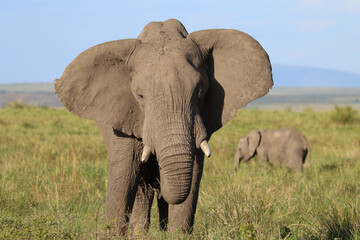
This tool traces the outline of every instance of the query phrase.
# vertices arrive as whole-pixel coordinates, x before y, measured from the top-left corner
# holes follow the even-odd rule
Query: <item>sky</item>
[[[168,0],[135,0],[131,1],[107,0],[98,1],[88,0],[0,0],[0,83],[49,82],[60,77],[67,65],[81,52],[92,46],[108,41],[129,38],[136,38],[147,23],[153,21],[161,21],[173,18],[180,20],[189,32],[205,29],[218,28],[226,28],[244,31],[259,41],[269,55],[272,64],[322,68],[355,73],[360,73],[360,0],[258,0],[248,1],[236,0],[232,1],[226,0],[184,0],[180,1]]]

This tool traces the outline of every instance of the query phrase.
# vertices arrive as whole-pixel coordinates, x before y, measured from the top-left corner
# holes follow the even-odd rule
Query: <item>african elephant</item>
[[[79,116],[96,121],[104,140],[110,160],[109,177],[106,204],[106,218],[116,229],[119,235],[124,234],[130,225],[132,231],[147,231],[150,219],[150,210],[155,192],[157,192],[161,229],[180,229],[190,232],[193,225],[203,168],[204,154],[210,156],[211,152],[207,142],[212,134],[236,115],[237,110],[253,100],[266,94],[273,85],[271,67],[268,55],[257,41],[245,33],[236,30],[216,29],[198,31],[188,34],[184,26],[177,20],[171,19],[163,22],[152,22],[146,25],[137,39],[127,39],[108,42],[89,48],[77,56],[67,67],[61,77],[55,81],[55,91],[64,106]]]
[[[304,135],[297,129],[293,127],[288,127],[278,130],[270,129],[254,130],[245,137],[241,138],[238,144],[234,158],[234,165],[236,172],[240,162],[246,163],[257,154],[260,162],[265,162],[290,168],[291,170],[302,172],[306,157],[308,156],[308,162],[310,167],[310,147]]]

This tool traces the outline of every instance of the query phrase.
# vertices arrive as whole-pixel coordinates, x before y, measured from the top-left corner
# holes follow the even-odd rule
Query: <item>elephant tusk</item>
[[[141,162],[145,163],[146,162],[147,162],[151,154],[151,150],[148,146],[144,146],[142,155],[141,160]]]
[[[203,140],[200,145],[200,147],[206,156],[209,157],[211,156],[211,151],[209,146],[207,140]]]

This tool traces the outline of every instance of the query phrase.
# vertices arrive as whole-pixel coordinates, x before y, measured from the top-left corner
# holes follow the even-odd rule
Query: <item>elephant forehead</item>
[[[137,82],[143,84],[149,83],[150,84],[159,84],[163,86],[163,87],[168,86],[178,86],[179,84],[184,88],[191,87],[189,88],[194,88],[200,80],[201,76],[200,72],[195,69],[185,58],[174,58],[168,55],[164,55],[155,61],[154,59],[140,63],[139,65],[135,67],[136,71],[133,72],[133,82]]]
[[[202,63],[207,55],[208,54],[197,46],[192,40],[188,39],[178,39],[173,41],[172,41],[165,45],[164,48],[164,52],[168,54],[173,56],[175,58],[182,58],[187,60],[185,61],[191,61],[194,66],[199,67]]]
[[[245,137],[246,138],[241,138],[238,145],[241,146],[245,144],[246,142],[247,144],[247,138]]]
[[[191,65],[195,67],[199,67],[204,61],[206,54],[192,41],[188,39],[177,39],[164,43],[145,43],[138,49],[134,55],[132,63],[134,69],[139,72],[144,71],[150,71],[149,67],[152,69],[156,70],[156,65],[160,65],[164,66],[173,65],[174,69],[175,67],[182,68],[186,67],[187,63],[191,63]]]

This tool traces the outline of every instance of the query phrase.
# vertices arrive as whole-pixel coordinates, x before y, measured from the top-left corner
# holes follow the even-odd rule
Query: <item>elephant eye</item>
[[[139,99],[140,98],[144,98],[144,97],[142,94],[138,94]]]

